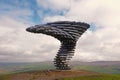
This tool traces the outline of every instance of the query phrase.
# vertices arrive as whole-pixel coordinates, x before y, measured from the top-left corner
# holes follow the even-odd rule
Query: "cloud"
[[[120,7],[119,3],[120,1],[118,0],[112,0],[108,1],[100,0],[71,0],[71,5],[68,11],[65,15],[57,15],[45,17],[44,20],[46,22],[56,21],[61,20],[61,21],[65,20],[74,21],[79,21],[86,22],[90,24],[95,24],[90,27],[96,26],[96,30],[95,31],[91,31],[89,30],[79,39],[78,43],[77,48],[74,59],[79,59],[84,61],[84,60],[88,61],[101,60],[119,60],[120,54],[119,47],[120,49],[120,31],[119,33],[120,27],[120,22],[119,24],[120,18],[120,11],[119,7]],[[52,6],[50,3],[49,6]],[[62,0],[61,3],[63,2]],[[66,2],[65,4],[67,4]],[[61,8],[62,10],[62,7]]]
[[[26,0],[27,1],[21,0],[22,1],[16,0],[14,2],[3,0],[5,1],[0,1],[0,6],[1,4],[0,10],[0,14],[1,12],[0,17],[2,17],[2,16],[14,18],[16,21],[16,19],[20,21],[20,22],[29,23],[29,24],[32,23],[32,19],[34,15],[34,11],[32,10],[30,6],[31,6],[30,2],[29,2]]]
[[[119,60],[120,54],[119,47],[120,49],[120,26],[120,22],[119,24],[120,18],[119,0],[111,0],[107,1],[101,0],[63,0],[48,0],[40,1],[42,0],[37,0],[37,4],[33,6],[31,6],[35,8],[30,9],[31,3],[32,2],[26,1],[19,4],[19,1],[16,0],[16,2],[7,2],[9,3],[4,2],[0,3],[1,6],[0,11],[1,12],[0,17],[0,62],[32,62],[37,61],[52,60],[55,56],[60,45],[59,41],[52,37],[41,34],[35,34],[29,33],[25,31],[26,27],[28,27],[36,23],[34,22],[35,18],[35,11],[36,8],[39,15],[40,16],[36,16],[41,18],[43,22],[48,22],[62,20],[66,20],[73,21],[73,20],[82,22],[86,22],[92,24],[92,28],[96,27],[94,31],[90,30],[90,29],[82,35],[77,44],[75,55],[72,60],[90,61],[107,60]]]
[[[29,19],[33,19],[35,14],[33,14],[34,10],[33,7],[31,10],[30,6],[26,3],[20,5],[19,2],[3,2],[2,5],[0,12],[3,14],[0,14],[0,33],[0,62],[29,62],[40,61],[53,59],[57,51],[60,44],[56,39],[49,37],[45,35],[37,35],[26,32],[25,29],[30,26],[36,23],[30,21],[32,20]],[[7,9],[6,5],[10,6]],[[54,42],[51,46],[51,42],[54,41]],[[52,55],[50,54],[53,53]],[[49,43],[48,41],[49,39]],[[7,4],[8,3],[10,4]]]
[[[38,7],[37,11],[40,18],[41,18],[41,22],[45,23],[46,21],[43,19],[46,17],[58,15],[62,15],[66,14],[67,10],[68,11],[70,7],[70,0],[66,0],[62,1],[58,0],[51,0],[53,1],[49,0],[43,0],[45,1],[40,0],[36,0],[37,2]],[[67,3],[67,4],[66,5],[66,3]]]
[[[47,35],[42,35],[32,34],[25,31],[26,27],[31,25],[24,24],[20,22],[8,17],[3,17],[5,18],[1,18],[0,23],[0,27],[1,31],[2,31],[4,32],[0,32],[0,39],[1,37],[0,44],[1,44],[0,47],[0,58],[1,56],[0,61],[3,62],[8,62],[6,61],[13,62],[23,62],[40,61],[52,59],[55,55],[55,54],[57,51],[60,44],[57,40],[51,37],[45,36]],[[51,41],[52,43],[54,40],[54,44],[53,42],[52,45],[51,46]],[[6,24],[3,23],[6,22]],[[49,43],[48,41],[49,39]],[[51,54],[52,53],[54,54]]]
[[[52,0],[48,0],[40,1],[42,0],[37,0],[37,2],[39,6],[44,8],[47,9],[49,8],[53,10],[57,10],[68,9],[70,6],[70,0],[63,0],[65,1],[58,0],[54,0],[50,1]]]

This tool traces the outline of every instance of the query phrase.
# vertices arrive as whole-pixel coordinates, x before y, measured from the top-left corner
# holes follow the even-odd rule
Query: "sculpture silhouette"
[[[59,21],[57,22],[49,23],[40,25],[36,25],[32,27],[27,28],[26,30],[29,32],[37,33],[41,33],[52,36],[56,38],[61,42],[61,46],[59,50],[57,55],[56,56],[54,60],[54,64],[56,68],[56,69],[61,70],[67,70],[71,69],[69,65],[68,66],[69,61],[72,57],[74,55],[74,51],[75,49],[76,43],[79,38],[90,26],[89,24],[85,23],[77,22],[63,21]]]

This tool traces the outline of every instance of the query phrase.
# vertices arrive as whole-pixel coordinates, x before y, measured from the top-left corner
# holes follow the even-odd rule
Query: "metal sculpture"
[[[28,28],[26,30],[29,32],[37,33],[41,33],[52,36],[56,38],[61,42],[61,46],[58,52],[58,53],[54,59],[54,64],[56,68],[56,69],[61,70],[69,70],[71,69],[69,65],[68,66],[69,61],[72,57],[74,55],[74,51],[75,49],[76,43],[79,38],[90,26],[89,24],[85,23],[77,22],[63,21],[59,21],[57,22],[49,23],[40,25],[36,25]]]

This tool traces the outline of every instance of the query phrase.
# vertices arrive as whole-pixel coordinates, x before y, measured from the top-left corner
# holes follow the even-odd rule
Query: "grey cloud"
[[[119,52],[120,46],[120,28],[119,26],[120,16],[118,15],[119,11],[118,6],[119,0],[118,2],[112,1],[112,0],[108,2],[104,0],[97,0],[99,1],[94,0],[88,1],[90,0],[78,0],[75,2],[76,0],[73,0],[73,2],[71,8],[67,11],[65,15],[62,15],[48,16],[44,18],[45,22],[47,21],[66,20],[71,20],[84,21],[90,23],[92,22],[97,27],[95,31],[92,31],[94,32],[88,30],[85,34],[83,34],[79,40],[76,48],[75,55],[73,60],[89,61],[104,60],[120,60],[120,50]],[[23,20],[20,21],[17,16],[17,19],[13,18],[8,15],[8,17],[5,13],[6,16],[2,16],[0,20],[0,62],[23,62],[28,61],[26,62],[37,61],[52,60],[56,54],[58,49],[59,49],[60,43],[59,41],[49,36],[44,35],[40,34],[32,34],[25,31],[25,27],[32,25],[32,22],[30,25],[22,23],[25,21],[25,23],[27,19]],[[65,9],[69,6],[65,6],[61,7],[61,5],[68,4],[63,1],[59,0],[60,1],[61,1],[59,5],[55,8],[58,9]],[[28,12],[27,14],[26,10],[24,16],[29,15],[27,16],[32,16],[32,14],[29,14],[30,13],[28,8]],[[97,16],[96,16],[98,12],[102,13]],[[114,6],[109,6],[109,4],[111,4]],[[105,12],[101,10],[104,8]],[[15,16],[20,15],[18,11],[18,14]],[[29,19],[27,23],[30,23]],[[53,5],[54,1],[53,2],[51,1]],[[20,13],[22,12],[21,10]]]
[[[39,34],[32,34],[25,31],[25,28],[20,27],[16,28],[14,28],[7,26],[7,25],[11,25],[10,26],[12,25],[6,22],[8,24],[6,25],[1,26],[0,26],[3,31],[4,29],[5,33],[4,34],[0,34],[0,45],[1,43],[0,48],[0,62],[23,62],[27,61],[25,62],[37,61],[52,60],[56,53],[60,44],[59,44],[58,40],[54,39],[56,38],[49,37],[41,34],[37,35]],[[16,23],[20,23],[13,20],[14,24],[15,27],[15,25],[18,26],[25,26],[25,25],[21,23],[19,25]],[[13,29],[9,31],[10,30],[5,31],[7,29],[5,28],[9,28]],[[13,19],[8,19],[11,20]]]

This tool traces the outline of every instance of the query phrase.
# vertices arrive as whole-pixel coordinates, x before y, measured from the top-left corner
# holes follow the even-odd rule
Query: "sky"
[[[45,35],[41,34],[37,34],[29,33],[25,31],[26,28],[32,26],[39,24],[43,24],[48,22],[61,21],[72,21],[85,22],[89,24],[90,24],[91,28],[86,31],[79,39],[76,47],[75,54],[72,60],[87,61],[120,61],[120,9],[120,0],[0,0],[0,62],[35,62],[46,61],[51,60],[52,62],[60,46],[60,42],[56,39],[50,36]]]

